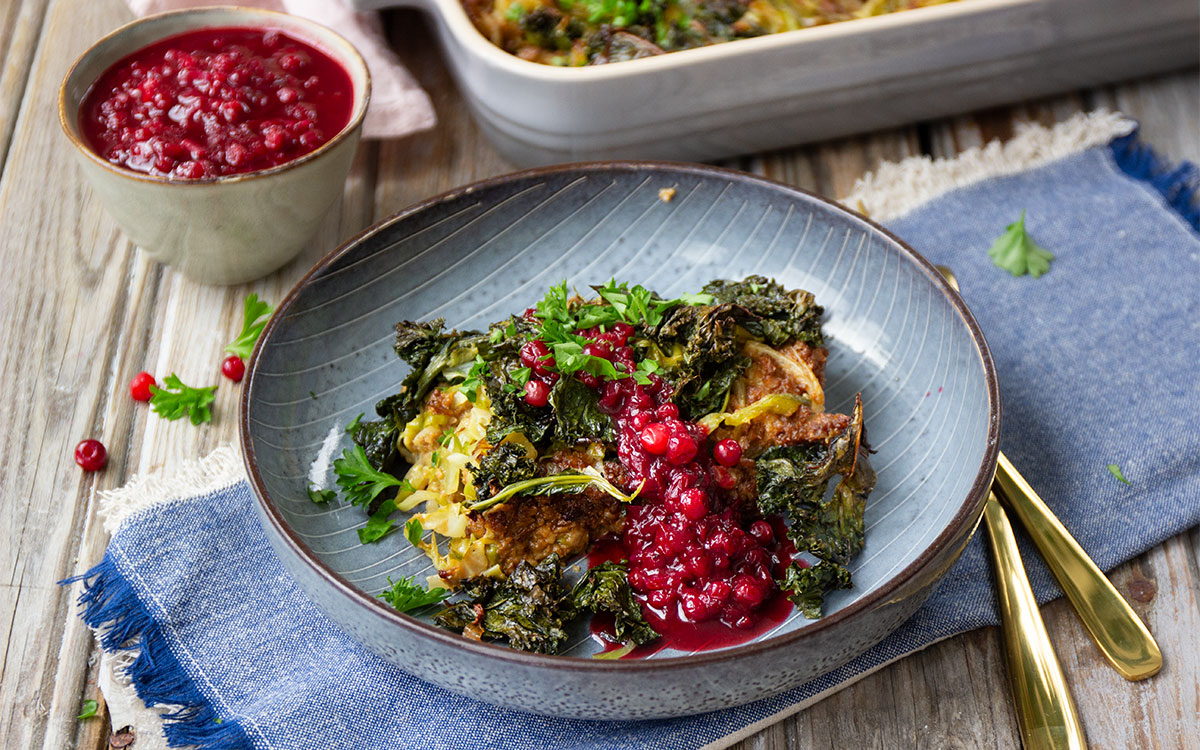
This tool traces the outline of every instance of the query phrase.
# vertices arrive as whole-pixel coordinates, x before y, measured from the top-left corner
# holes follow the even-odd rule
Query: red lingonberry
[[[733,467],[740,461],[742,453],[742,448],[736,440],[730,439],[725,439],[720,441],[714,446],[713,455],[716,462],[726,467]]]
[[[245,363],[238,355],[230,355],[223,360],[221,366],[222,375],[234,382],[240,382],[244,376],[245,372]]]
[[[104,446],[100,441],[92,439],[86,439],[77,444],[74,451],[74,461],[86,471],[96,471],[102,469],[107,463],[107,452]]]
[[[644,449],[648,452],[655,455],[661,455],[666,452],[670,433],[667,427],[661,423],[653,423],[645,426],[640,433],[640,441]]]
[[[156,385],[156,379],[152,374],[143,371],[134,376],[130,383],[130,391],[132,398],[138,401],[149,401],[152,397],[151,386]]]
[[[545,382],[531,378],[525,385],[525,399],[528,404],[535,407],[542,407],[547,406],[550,389]]]

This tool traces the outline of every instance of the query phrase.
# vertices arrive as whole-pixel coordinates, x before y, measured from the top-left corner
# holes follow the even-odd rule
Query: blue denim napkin
[[[1132,135],[1020,173],[988,179],[942,194],[887,224],[931,260],[953,267],[995,355],[1004,405],[1002,446],[1100,566],[1109,568],[1200,522],[1200,379],[1195,362],[1200,343],[1200,222],[1193,195],[1198,179],[1194,166],[1168,170]],[[896,633],[849,664],[792,691],[745,706],[696,717],[646,722],[585,722],[519,714],[463,698],[417,680],[360,648],[309,602],[278,562],[254,518],[248,486],[242,480],[217,491],[150,507],[127,520],[114,535],[103,561],[83,576],[83,617],[101,632],[104,649],[139,648],[127,674],[145,703],[173,705],[164,730],[170,743],[216,749],[283,748],[680,748],[731,741],[749,727],[819,697],[894,659],[955,633],[997,622],[983,540],[978,534],[928,603]],[[1013,277],[993,265],[986,251],[994,238],[1024,210],[1030,235],[1057,256],[1045,277]],[[1033,549],[1026,543],[1022,554],[1040,602],[1061,595]],[[1130,484],[1120,483],[1105,467],[1117,464]]]

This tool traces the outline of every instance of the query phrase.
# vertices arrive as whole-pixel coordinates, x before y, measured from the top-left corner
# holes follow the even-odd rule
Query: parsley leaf
[[[1025,228],[1025,212],[1022,211],[1021,218],[1016,222],[1007,226],[1005,232],[995,240],[988,252],[995,265],[1008,271],[1014,276],[1018,277],[1027,273],[1036,279],[1047,272],[1055,256],[1047,250],[1036,244],[1028,235]]]
[[[323,489],[314,485],[310,484],[307,489],[307,494],[310,500],[315,503],[326,503],[336,499],[336,492],[331,489]]]
[[[1107,467],[1108,471],[1117,479],[1127,485],[1131,486],[1131,484],[1126,478],[1117,464],[1109,464]]]
[[[383,502],[377,511],[370,516],[366,525],[357,531],[361,543],[366,544],[378,541],[394,531],[395,531],[395,521],[389,518],[397,509],[394,499],[388,499]]]
[[[273,309],[267,303],[259,300],[256,294],[252,293],[246,297],[244,305],[244,318],[242,331],[237,338],[226,347],[225,351],[245,359],[249,358],[256,342],[266,323]]]
[[[337,478],[337,483],[342,489],[346,499],[353,505],[369,505],[384,489],[395,486],[407,491],[413,489],[409,483],[390,474],[377,470],[370,464],[362,447],[357,445],[352,449],[346,449],[341,458],[335,459],[334,468]]]
[[[345,432],[352,435],[358,428],[362,419],[365,415],[365,413],[359,413],[345,428]]]
[[[473,364],[466,377],[460,385],[460,389],[471,403],[475,403],[478,397],[478,391],[488,373],[487,365],[481,356],[476,355]]]
[[[405,533],[407,538],[413,546],[418,546],[423,536],[424,530],[421,521],[417,518],[411,518],[405,525]]]
[[[394,582],[389,576],[388,581],[391,588],[382,592],[378,597],[386,601],[402,613],[442,601],[450,595],[450,591],[442,588],[427,590],[415,584],[411,576]]]
[[[151,409],[164,418],[173,421],[187,415],[194,426],[212,420],[210,407],[215,398],[216,386],[196,388],[185,385],[176,374],[172,373],[164,381],[164,387],[150,386],[152,396],[150,401]]]
[[[84,700],[81,706],[81,713],[76,717],[79,719],[86,719],[95,717],[97,715],[99,707],[97,701],[92,699]]]

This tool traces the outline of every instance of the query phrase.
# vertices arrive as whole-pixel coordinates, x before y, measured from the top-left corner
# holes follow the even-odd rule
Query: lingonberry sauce
[[[617,456],[627,475],[619,480],[626,493],[639,489],[638,504],[629,506],[621,539],[595,545],[588,558],[593,566],[609,559],[628,559],[628,581],[649,623],[663,636],[643,649],[673,648],[692,651],[746,641],[785,619],[792,606],[773,583],[791,559],[792,549],[780,519],[754,521],[743,527],[742,513],[725,490],[731,488],[731,473],[713,461],[705,429],[697,423],[680,419],[670,384],[651,372],[641,385],[633,378],[609,379],[581,372],[573,375],[597,391],[599,408],[613,418],[617,435]],[[588,340],[582,351],[611,361],[617,371],[634,372],[634,351],[626,344],[634,329],[620,323],[607,330],[589,329],[576,332]],[[530,384],[552,373],[545,372],[549,347],[535,339],[525,344],[520,353],[522,364],[532,369]],[[718,456],[726,460],[741,453],[740,446],[724,445]],[[604,618],[597,618],[592,628],[604,629]],[[526,390],[526,400],[537,405]]]
[[[81,129],[90,146],[103,158],[116,165],[141,173],[183,179],[209,178],[249,172],[276,166],[311,152],[334,137],[349,122],[354,93],[349,75],[336,61],[310,45],[277,30],[231,27],[205,29],[181,34],[150,45],[112,65],[92,86],[80,107]]]

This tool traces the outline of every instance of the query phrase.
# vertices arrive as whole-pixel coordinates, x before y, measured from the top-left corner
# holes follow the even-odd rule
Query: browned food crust
[[[724,426],[715,430],[712,437],[714,441],[729,438],[737,440],[743,447],[743,462],[753,466],[752,460],[772,446],[824,440],[844,430],[851,420],[847,415],[817,412],[802,404],[789,416],[765,414],[746,424],[735,427]],[[751,365],[735,385],[728,407],[729,412],[752,403],[763,397],[778,393],[804,394],[804,388],[794,382],[776,361],[765,355],[751,355]],[[802,341],[794,341],[779,348],[779,352],[792,360],[805,363],[823,386],[827,350],[823,347],[813,347]]]
[[[565,560],[584,552],[595,539],[621,531],[624,512],[621,502],[601,490],[589,486],[580,493],[516,497],[483,513],[473,514],[469,526],[470,534],[477,536],[490,535],[498,562],[505,574],[511,573],[522,559],[535,565],[554,552]],[[547,475],[581,469],[592,464],[592,458],[584,451],[564,450],[546,457],[540,465],[541,473]]]

